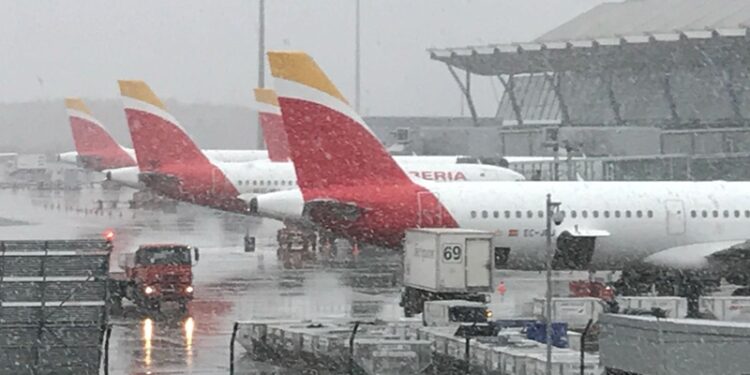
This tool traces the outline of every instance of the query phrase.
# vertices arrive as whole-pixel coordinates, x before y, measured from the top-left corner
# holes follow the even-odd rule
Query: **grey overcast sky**
[[[140,78],[150,83],[158,95],[182,101],[248,105],[257,77],[258,0],[77,0],[0,0],[0,102],[14,102],[77,96],[89,98],[117,98],[117,78]],[[470,45],[529,40],[591,8],[603,0],[362,0],[362,111],[364,115],[458,115],[461,107],[459,93],[444,65],[429,59],[426,48]],[[354,0],[267,0],[267,49],[304,49],[316,58],[347,97],[354,98]],[[486,81],[476,86],[481,114],[492,115],[494,97],[499,89]]]

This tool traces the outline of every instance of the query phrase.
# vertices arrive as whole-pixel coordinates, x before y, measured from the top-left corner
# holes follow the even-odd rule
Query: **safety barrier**
[[[105,360],[103,372],[107,373],[106,356],[102,343],[109,334],[107,309],[108,277],[110,245],[104,241],[75,240],[71,241],[14,241],[0,242],[0,373],[17,374],[23,373],[42,374],[99,374],[103,356]]]

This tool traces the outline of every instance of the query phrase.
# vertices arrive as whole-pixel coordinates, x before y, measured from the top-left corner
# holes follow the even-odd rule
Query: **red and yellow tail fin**
[[[273,51],[268,53],[269,61],[288,138],[291,156],[295,166],[299,186],[303,189],[327,187],[333,185],[388,184],[410,182],[409,178],[391,157],[378,138],[374,135],[361,118],[349,105],[341,93],[312,58],[304,52]]]
[[[263,88],[256,88],[254,91],[256,103],[256,108],[258,111],[258,120],[263,132],[263,136],[267,147],[270,160],[276,162],[288,161],[290,157],[289,147],[277,96],[274,90]]]
[[[88,167],[98,170],[135,166],[136,162],[118,143],[92,114],[82,99],[76,98],[66,98],[65,103],[76,149],[80,160]]]
[[[138,80],[118,80],[128,125],[138,161],[139,167],[142,171],[158,171],[169,165],[211,164],[206,157],[175,118],[167,110],[163,103],[145,82]]]

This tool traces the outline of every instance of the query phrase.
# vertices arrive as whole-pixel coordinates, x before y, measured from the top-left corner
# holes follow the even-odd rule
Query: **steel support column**
[[[258,43],[258,82],[257,84],[259,88],[265,88],[265,61],[266,57],[265,44],[265,0],[259,0],[259,20]],[[256,144],[258,149],[265,149],[265,144],[261,126],[258,122],[256,133]]]
[[[673,94],[672,95],[671,82],[671,75],[670,71],[666,70],[662,78],[662,82],[664,97],[668,104],[672,120],[674,124],[679,124],[680,120]]]
[[[570,118],[567,106],[563,97],[561,88],[562,82],[561,72],[552,72],[554,73],[545,72],[544,74],[545,78],[548,82],[552,88],[559,105],[560,110],[562,119],[561,118],[561,122],[563,126],[570,125]]]
[[[466,72],[466,76],[465,83],[461,81],[452,65],[446,64],[449,71],[458,85],[460,90],[464,95],[467,101],[467,104],[469,108],[474,126],[479,126],[478,117],[473,101],[471,94],[471,73],[467,68]]]
[[[617,125],[622,125],[625,123],[622,119],[620,109],[620,105],[615,94],[613,86],[614,75],[612,69],[608,69],[602,74],[602,78],[605,82],[606,87],[608,95],[609,102],[615,121]]]
[[[497,76],[503,86],[511,104],[518,125],[523,125],[523,118],[521,108],[517,100],[515,93],[515,85],[514,74],[509,74],[507,80],[500,75]]]
[[[739,97],[734,83],[735,73],[733,68],[730,64],[722,69],[722,76],[724,85],[730,100],[730,104],[735,118],[741,125],[745,120],[742,114],[741,109],[741,105]]]

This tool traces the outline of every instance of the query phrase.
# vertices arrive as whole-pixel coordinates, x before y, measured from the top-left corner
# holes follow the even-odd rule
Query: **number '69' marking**
[[[444,262],[460,262],[462,257],[462,247],[458,245],[454,245],[446,245],[443,250],[442,254],[443,256]]]

